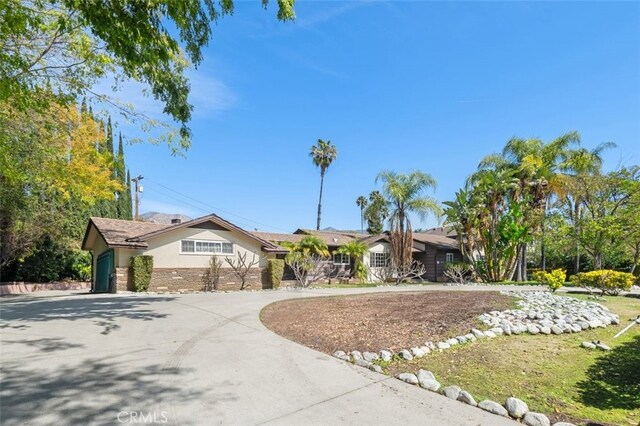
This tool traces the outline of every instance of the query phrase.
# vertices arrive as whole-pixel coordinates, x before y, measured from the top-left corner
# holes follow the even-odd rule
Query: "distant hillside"
[[[179,219],[183,222],[193,219],[188,216],[180,214],[171,214],[156,212],[148,212],[140,215],[140,219],[146,222],[149,222],[161,224],[171,224],[172,219]]]

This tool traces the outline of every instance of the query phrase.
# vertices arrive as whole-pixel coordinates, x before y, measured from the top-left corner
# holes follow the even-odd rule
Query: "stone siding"
[[[204,291],[205,285],[205,278],[208,268],[154,268],[152,273],[151,282],[148,291],[153,292],[201,291]],[[266,271],[266,268],[252,268],[246,279],[245,289],[261,289],[270,288]],[[217,290],[240,290],[241,282],[230,268],[222,268]],[[134,291],[133,284],[130,279],[129,268],[116,268],[116,285],[117,291]]]

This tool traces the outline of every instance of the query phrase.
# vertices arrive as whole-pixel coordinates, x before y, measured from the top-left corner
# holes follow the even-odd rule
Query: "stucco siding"
[[[239,255],[246,253],[247,261],[251,260],[254,255],[256,259],[264,257],[261,246],[247,237],[230,231],[193,228],[183,228],[164,234],[160,235],[147,241],[148,248],[138,253],[133,250],[123,251],[119,258],[119,265],[123,266],[128,265],[128,261],[132,255],[139,254],[151,255],[154,259],[154,268],[207,268],[211,254],[181,253],[181,240],[185,239],[215,241],[229,242],[234,244],[234,254],[218,254],[219,259],[224,262],[226,257],[237,259]],[[259,266],[266,267],[267,263],[266,259],[262,259]]]

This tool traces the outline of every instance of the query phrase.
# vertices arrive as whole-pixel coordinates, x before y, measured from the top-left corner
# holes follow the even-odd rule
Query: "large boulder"
[[[421,369],[417,372],[417,376],[419,384],[422,388],[433,391],[437,391],[440,389],[441,385],[436,379],[432,372],[425,370]]]
[[[508,412],[511,417],[518,419],[522,418],[525,414],[529,411],[528,406],[525,402],[517,398],[511,397],[506,400],[505,405],[504,405]]]

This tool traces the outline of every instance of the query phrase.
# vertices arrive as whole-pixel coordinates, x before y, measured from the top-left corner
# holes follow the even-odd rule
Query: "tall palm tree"
[[[364,233],[364,210],[368,203],[367,199],[363,196],[359,196],[356,201],[356,206],[360,207],[361,213],[361,232]]]
[[[390,206],[391,210],[389,219],[392,244],[392,254],[397,265],[402,267],[411,262],[412,232],[409,214],[414,212],[422,221],[430,213],[440,215],[442,211],[437,200],[422,193],[428,189],[435,189],[437,185],[436,180],[429,174],[419,171],[413,171],[407,174],[403,174],[390,171],[381,171],[376,178],[376,182],[381,181],[383,185],[382,191]]]
[[[321,208],[323,189],[323,183],[325,174],[328,168],[337,157],[337,148],[329,141],[325,141],[321,139],[318,139],[317,144],[311,147],[310,155],[315,166],[319,167],[321,176],[319,200],[317,214],[317,225],[316,230],[320,230],[321,216]]]

